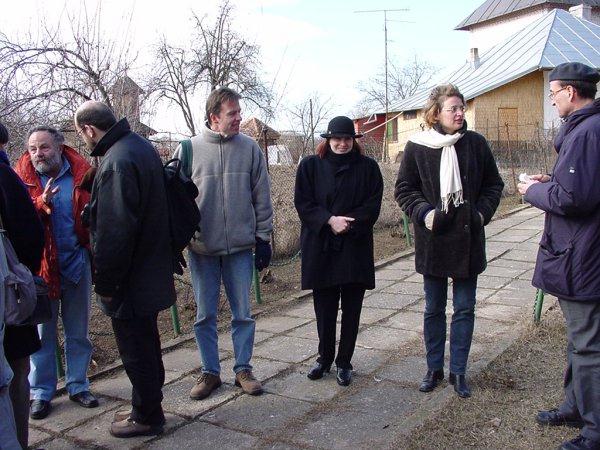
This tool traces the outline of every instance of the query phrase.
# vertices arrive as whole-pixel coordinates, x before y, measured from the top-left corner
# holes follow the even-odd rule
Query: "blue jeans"
[[[453,312],[450,330],[450,372],[460,376],[465,374],[472,338],[474,326],[474,312],[476,300],[476,292],[477,276],[466,279],[453,279]],[[444,277],[437,277],[424,275],[424,285],[426,305],[424,315],[424,333],[428,370],[438,370],[444,368],[444,355],[446,336],[446,313],[448,279]]]
[[[81,278],[77,284],[61,277],[61,299],[52,302],[52,320],[38,326],[38,332],[40,336],[42,347],[31,356],[31,371],[29,377],[31,398],[49,401],[53,398],[56,390],[57,380],[55,352],[57,340],[57,326],[59,307],[59,302],[65,338],[66,376],[66,387],[69,395],[74,395],[80,392],[89,391],[89,381],[87,377],[87,373],[92,353],[92,345],[88,335],[90,310],[91,286],[91,275],[89,258],[86,253]]]
[[[235,364],[233,369],[235,373],[248,369],[252,369],[250,362],[252,356],[255,331],[255,322],[251,315],[250,308],[250,292],[253,270],[253,259],[251,250],[245,250],[231,255],[215,256],[200,255],[189,250],[189,262],[197,309],[196,320],[194,330],[203,366],[203,372],[215,375],[220,375],[220,369],[218,345],[217,316],[219,303],[221,280],[223,280],[232,315],[231,325],[233,346],[235,357]]]

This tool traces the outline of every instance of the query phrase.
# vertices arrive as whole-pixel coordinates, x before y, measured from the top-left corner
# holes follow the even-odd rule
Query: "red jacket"
[[[39,176],[34,169],[29,152],[26,151],[20,158],[15,166],[15,170],[27,187],[36,209],[44,225],[45,243],[42,262],[39,274],[48,284],[50,290],[49,295],[52,299],[60,299],[60,270],[57,249],[52,229],[51,214],[51,205],[46,204],[42,199],[43,187]],[[81,212],[90,199],[90,194],[80,187],[83,176],[90,167],[89,163],[71,147],[63,145],[63,155],[69,162],[73,176],[73,214],[75,222],[75,232],[81,246],[90,249],[89,230],[82,225],[81,218]]]

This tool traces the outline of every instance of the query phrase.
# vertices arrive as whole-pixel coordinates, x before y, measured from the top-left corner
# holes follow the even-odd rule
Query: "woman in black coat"
[[[421,392],[430,392],[444,377],[444,349],[446,337],[446,310],[448,278],[452,278],[454,311],[450,331],[450,382],[460,397],[470,397],[470,389],[465,378],[466,368],[473,332],[477,277],[486,267],[484,226],[490,221],[498,205],[504,185],[500,176],[493,156],[485,139],[480,135],[466,129],[464,97],[454,85],[442,85],[433,89],[425,109],[425,120],[429,129],[411,137],[406,145],[395,188],[395,198],[414,224],[416,271],[423,274],[426,305],[424,315],[424,333],[428,370],[420,387]]]
[[[3,149],[8,140],[8,132],[4,125],[0,122],[0,215],[3,225],[20,262],[27,266],[32,273],[37,273],[40,267],[44,242],[44,232],[43,227],[26,188],[18,176],[9,165],[9,160]],[[30,370],[29,356],[37,351],[41,346],[36,327],[32,324],[23,326],[6,326],[6,331],[4,339],[4,347],[5,355],[14,374],[10,387],[10,393],[17,429],[17,435],[20,445],[27,449],[28,435],[29,389],[28,375]]]
[[[330,120],[327,133],[320,135],[326,139],[317,146],[315,155],[304,158],[298,167],[295,190],[295,205],[302,223],[301,238],[302,262],[302,289],[312,289],[319,339],[319,358],[308,374],[308,378],[315,380],[321,378],[330,368],[335,356],[336,323],[340,299],[342,311],[340,342],[336,359],[338,385],[350,385],[352,373],[351,359],[354,351],[365,290],[375,288],[373,245],[373,227],[379,215],[383,190],[382,176],[377,163],[372,159],[363,155],[363,150],[356,140],[360,135],[356,134],[352,120],[341,116]]]

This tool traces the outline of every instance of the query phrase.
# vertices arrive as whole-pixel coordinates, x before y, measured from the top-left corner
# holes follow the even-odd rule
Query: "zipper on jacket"
[[[227,230],[227,219],[225,207],[225,202],[224,173],[224,166],[222,144],[223,139],[221,135],[219,138],[219,152],[221,168],[221,182],[222,194],[221,198],[222,202],[222,206],[224,222],[225,240],[226,242],[227,254],[230,254],[230,249]]]

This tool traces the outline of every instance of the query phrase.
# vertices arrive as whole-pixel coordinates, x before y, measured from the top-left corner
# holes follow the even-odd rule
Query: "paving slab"
[[[484,273],[487,276],[507,278],[516,278],[529,269],[517,268],[503,267],[491,265],[488,265]]]
[[[284,362],[299,363],[313,356],[317,351],[315,343],[313,340],[287,336],[277,336],[257,345],[254,350],[254,355],[267,359],[271,359]]]
[[[177,372],[183,374],[198,370],[201,365],[199,352],[197,346],[193,345],[188,347],[181,347],[174,350],[163,355],[163,366],[170,371]]]
[[[510,306],[488,303],[477,309],[476,314],[479,317],[493,320],[511,322],[516,322],[522,319],[523,315],[528,308]]]
[[[330,372],[325,374],[323,378],[318,380],[309,380],[306,375],[308,372],[307,367],[293,372],[282,378],[276,378],[269,381],[264,385],[264,389],[268,392],[279,395],[305,401],[316,403],[330,400],[343,391],[347,388],[338,385],[336,380],[335,371],[335,367],[332,367]]]
[[[251,435],[221,427],[203,421],[199,421],[184,426],[178,429],[172,434],[162,438],[149,444],[147,448],[154,450],[176,449],[179,450],[190,450],[201,449],[212,450],[216,448],[231,450],[256,448],[259,439]]]
[[[376,284],[381,280],[400,281],[413,274],[408,270],[392,269],[387,267],[376,272],[375,274]]]
[[[419,333],[423,331],[423,314],[411,311],[402,311],[380,323],[380,326],[385,327],[397,328],[405,330],[417,332]]]
[[[309,418],[310,422],[303,425],[301,429],[290,430],[284,435],[301,444],[311,447],[338,449],[345,449],[354,448],[367,449],[386,448],[391,442],[392,434],[391,425],[397,423],[400,418],[416,406],[422,394],[415,389],[407,389],[386,381],[378,383],[357,390],[350,396],[344,396],[326,412]]]
[[[503,257],[491,261],[488,263],[488,267],[487,271],[490,267],[504,267],[514,269],[522,269],[524,270],[533,268],[535,264],[531,262],[519,261],[507,259]]]
[[[495,276],[488,276],[484,273],[478,276],[477,285],[478,288],[499,289],[506,285],[511,282],[511,278],[507,278]]]
[[[82,448],[81,444],[74,442],[61,438],[57,438],[45,443],[43,447],[44,450],[79,450]],[[30,441],[30,447],[34,447],[33,446]]]
[[[529,262],[535,263],[537,256],[537,254],[530,251],[522,250],[518,249],[514,249],[507,252],[503,257],[504,259]]]
[[[108,412],[99,416],[92,422],[80,426],[71,430],[66,434],[66,438],[79,442],[87,446],[98,447],[109,449],[129,449],[138,447],[156,438],[153,436],[142,436],[125,439],[116,438],[111,435],[109,431],[113,416],[113,412]],[[164,429],[166,432],[180,425],[184,422],[183,418],[167,413],[165,414],[166,422]]]
[[[292,317],[281,315],[276,316],[271,316],[260,319],[256,321],[256,330],[273,333],[280,333],[303,325],[311,321],[313,319],[307,318]]]
[[[258,380],[262,382],[288,369],[291,365],[290,363],[270,360],[257,357],[253,357],[251,361],[253,368],[253,373]],[[232,358],[221,362],[221,378],[223,382],[233,384],[235,380],[235,376],[233,369],[236,361]],[[317,347],[314,342],[315,350]]]
[[[421,381],[427,370],[427,363],[424,355],[422,356],[407,356],[396,362],[387,365],[374,374],[375,381],[387,380],[397,382],[417,389]]]
[[[242,396],[206,414],[202,419],[214,424],[236,430],[250,433],[256,435],[271,436],[276,430],[285,430],[288,424],[304,416],[315,406],[311,403],[267,393],[262,395],[257,397],[247,396]]]
[[[384,351],[376,349],[357,346],[355,349],[352,360],[353,370],[354,373],[360,375],[366,375],[371,373],[378,369],[388,361],[396,353],[393,351]]]
[[[37,428],[30,423],[29,428],[28,442],[30,448],[37,448],[41,442],[46,440],[52,437],[52,435],[44,431]]]
[[[188,376],[163,388],[163,409],[168,412],[191,419],[195,418],[215,407],[228,401],[237,396],[241,395],[241,390],[225,383],[210,394],[208,398],[201,400],[194,400],[189,397],[191,388],[196,384],[197,377],[193,376]]]
[[[420,296],[416,295],[396,294],[377,292],[365,298],[363,304],[366,307],[374,308],[393,309],[400,310],[418,301],[424,294]]]
[[[313,321],[295,329],[289,331],[285,333],[288,336],[298,337],[301,338],[314,340],[318,340],[318,333],[317,328],[316,321]]]
[[[424,291],[423,280],[421,276],[421,279],[416,282],[409,282],[405,280],[401,282],[395,283],[381,290],[381,292],[386,293],[399,294],[417,296],[424,296]]]
[[[106,411],[110,411],[122,406],[123,402],[110,399],[98,396],[99,406],[96,408],[84,408],[69,400],[67,394],[53,399],[51,403],[52,407],[52,411],[45,419],[33,421],[30,418],[30,422],[34,422],[35,426],[39,429],[56,433],[60,433],[75,427],[90,420]]]
[[[306,318],[314,318],[315,316],[313,301],[312,297],[308,298],[304,298],[299,301],[294,303],[294,306],[282,312],[282,314],[289,316],[295,317]]]
[[[393,328],[378,326],[372,326],[360,332],[357,338],[357,345],[366,348],[371,348],[383,350],[395,350],[415,340],[420,336],[416,332]]]
[[[398,311],[395,309],[375,308],[364,306],[361,311],[360,322],[361,325],[370,325],[374,323],[378,322],[389,317]]]

